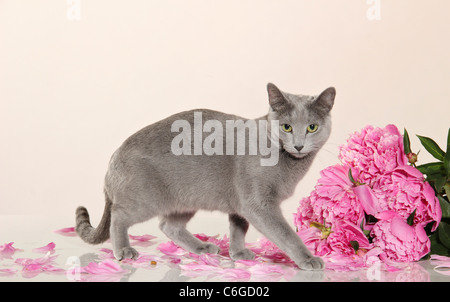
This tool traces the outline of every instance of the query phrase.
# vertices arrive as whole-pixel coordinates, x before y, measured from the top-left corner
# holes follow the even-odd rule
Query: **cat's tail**
[[[109,229],[111,221],[111,207],[112,203],[105,191],[105,196],[106,198],[104,212],[100,222],[96,229],[92,227],[87,209],[85,207],[81,206],[76,209],[76,225],[75,229],[79,237],[84,241],[91,244],[98,244],[102,243],[107,240],[110,236],[110,231]]]

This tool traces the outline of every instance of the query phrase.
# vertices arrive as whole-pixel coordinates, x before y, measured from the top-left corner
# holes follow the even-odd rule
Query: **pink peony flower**
[[[414,167],[408,165],[408,157],[404,154],[403,137],[394,125],[389,125],[383,128],[366,127],[360,132],[354,133],[340,149],[339,158],[343,164],[329,167],[323,170],[314,191],[306,198],[302,199],[294,216],[294,222],[297,227],[297,232],[307,246],[315,255],[325,257],[327,262],[333,262],[332,266],[342,269],[346,262],[353,267],[364,266],[366,262],[373,262],[381,258],[389,271],[396,268],[387,262],[400,261],[416,261],[430,251],[430,242],[424,230],[426,224],[433,223],[431,231],[435,231],[439,224],[442,216],[440,205],[433,189],[425,180],[421,172]],[[361,229],[369,232],[373,240],[371,245]],[[410,226],[406,221],[414,211],[414,218]],[[360,248],[355,255],[354,250],[356,246]],[[353,178],[350,182],[349,170]]]
[[[355,255],[355,250],[350,242],[356,241],[360,249],[370,249],[371,246],[367,238],[359,227],[345,220],[338,220],[329,228],[323,227],[320,229],[316,226],[308,229],[304,229],[298,232],[298,234],[309,249],[311,249],[316,256],[324,256],[337,254],[342,255]]]
[[[374,238],[373,241],[374,246],[381,248],[382,252],[380,256],[381,259],[385,258],[391,260],[403,262],[417,261],[430,252],[430,241],[422,225],[420,224],[413,226],[408,225],[405,219],[401,216],[394,213],[390,219],[378,221],[373,228],[370,235]]]
[[[359,248],[367,249],[371,247],[367,238],[359,227],[344,220],[339,220],[332,227],[328,236],[325,240],[321,240],[316,249],[316,255],[322,256],[332,254],[353,255],[355,254],[355,250],[351,244],[352,240],[358,242]]]
[[[415,210],[414,224],[420,224],[424,225],[434,221],[432,232],[436,229],[441,219],[442,214],[439,201],[435,195],[434,191],[427,181],[425,183],[422,173],[412,166],[405,165],[398,167],[392,171],[381,176],[374,182],[372,189],[361,186],[354,189],[367,213],[375,216],[384,211],[394,211],[405,219]]]
[[[298,230],[304,227],[308,227],[311,221],[322,223],[331,224],[338,220],[344,219],[352,223],[359,225],[364,217],[363,209],[355,194],[352,189],[353,185],[348,176],[349,168],[339,165],[335,165],[320,171],[321,177],[316,184],[315,189],[308,198],[305,198],[300,201],[300,205],[296,214],[294,214],[294,220]],[[356,169],[354,175],[358,175]]]
[[[403,140],[402,136],[395,125],[388,125],[384,128],[375,128],[372,126],[367,126],[362,129],[361,133],[355,132],[347,141],[347,143],[339,147],[340,151],[339,158],[344,165],[354,168],[360,172],[358,180],[363,183],[370,184],[381,174],[392,171],[397,167],[408,163],[408,159],[404,153]]]
[[[314,190],[309,196],[300,200],[299,205],[297,209],[297,212],[293,214],[294,218],[294,224],[297,228],[297,232],[304,229],[308,229],[311,221],[315,221],[323,223],[323,219],[318,215],[314,215],[313,204],[317,198],[317,194]]]

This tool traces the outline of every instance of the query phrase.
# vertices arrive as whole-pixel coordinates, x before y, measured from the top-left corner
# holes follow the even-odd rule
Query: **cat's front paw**
[[[120,261],[124,259],[130,259],[135,260],[137,259],[139,254],[134,248],[130,247],[124,247],[124,248],[117,250],[119,251],[114,251],[114,255],[116,259]]]
[[[253,260],[255,257],[255,255],[251,250],[247,249],[242,249],[244,250],[236,251],[231,251],[230,249],[230,255],[231,259],[235,261],[238,260]]]
[[[323,270],[325,266],[324,262],[321,258],[312,256],[310,257],[309,257],[297,264],[298,265],[300,269],[307,270]]]
[[[217,246],[211,243],[204,243],[204,244],[200,246],[200,247],[196,249],[195,253],[198,254],[208,253],[213,254],[219,254],[220,250],[221,249]]]

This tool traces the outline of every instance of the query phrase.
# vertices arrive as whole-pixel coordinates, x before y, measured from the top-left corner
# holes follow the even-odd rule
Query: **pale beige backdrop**
[[[42,215],[68,217],[68,227],[72,222],[74,209],[81,204],[89,208],[94,223],[98,222],[103,208],[102,183],[109,157],[125,138],[142,127],[179,111],[203,107],[250,117],[265,115],[268,108],[265,86],[269,81],[292,93],[317,94],[329,86],[336,86],[337,95],[333,116],[332,136],[305,179],[299,185],[294,196],[283,205],[284,214],[290,220],[300,198],[310,193],[322,169],[337,162],[337,148],[350,134],[368,124],[384,126],[390,122],[411,133],[434,137],[441,146],[445,144],[450,112],[450,0],[341,0],[144,0],[122,1],[100,0],[0,0],[0,215]],[[226,216],[215,214],[218,218],[216,225],[207,227],[221,231],[228,229]],[[196,231],[203,229],[201,213],[189,226]],[[380,20],[371,20],[370,10],[380,5]],[[420,159],[424,162],[433,160],[423,150]],[[418,140],[412,137],[413,151],[420,148]],[[157,223],[150,222],[149,233]]]

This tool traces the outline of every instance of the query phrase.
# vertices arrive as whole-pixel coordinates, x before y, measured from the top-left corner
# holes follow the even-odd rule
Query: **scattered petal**
[[[33,249],[33,252],[40,253],[45,253],[45,254],[49,252],[52,254],[56,251],[54,251],[56,244],[52,242],[51,242],[45,246],[38,248]]]
[[[14,242],[9,242],[11,243],[5,243],[5,244],[0,246],[0,260],[3,259],[12,259],[12,257],[16,251],[22,251],[19,249],[17,249],[13,247]]]
[[[81,268],[81,272],[84,273],[98,275],[120,274],[124,274],[129,272],[130,271],[124,269],[117,263],[109,259],[99,262],[92,262],[90,263],[86,266]]]
[[[152,235],[146,234],[144,235],[137,236],[131,235],[129,235],[129,237],[130,239],[142,242],[144,242],[157,238],[157,237]]]
[[[254,266],[262,262],[255,260],[238,260],[234,262],[238,265],[241,264],[246,267]]]
[[[70,237],[74,237],[77,236],[75,229],[75,227],[66,227],[68,228],[64,228],[56,230],[54,232],[64,236]]]
[[[16,273],[17,271],[16,269],[10,268],[6,268],[4,269],[0,269],[0,276],[10,276]]]
[[[284,272],[283,268],[279,265],[267,264],[260,263],[251,267],[250,270],[251,274],[263,275],[278,274],[283,274]]]
[[[31,278],[37,275],[42,272],[59,273],[65,270],[58,268],[53,265],[54,261],[57,257],[57,255],[53,256],[50,256],[51,252],[47,252],[45,256],[38,258],[34,259],[30,258],[19,258],[15,260],[15,263],[23,267],[22,271],[23,277],[27,278]]]
[[[248,280],[251,276],[251,273],[248,271],[244,269],[234,269],[228,268],[230,269],[224,269],[222,276],[223,278],[229,281],[244,281]]]
[[[186,251],[171,241],[164,243],[162,243],[156,248],[166,255],[171,256],[180,256],[185,254],[187,252]]]
[[[433,254],[432,256],[431,254],[430,260],[431,264],[436,265],[433,269],[435,271],[440,274],[448,276],[450,276],[450,257],[449,257],[438,255]]]

